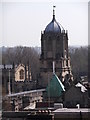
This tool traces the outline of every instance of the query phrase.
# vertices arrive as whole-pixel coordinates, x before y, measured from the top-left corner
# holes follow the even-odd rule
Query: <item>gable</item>
[[[15,70],[15,81],[24,81],[25,79],[25,70],[24,65],[20,64]]]
[[[22,64],[20,64],[15,68],[15,72],[16,72],[20,69],[24,69],[26,67]]]

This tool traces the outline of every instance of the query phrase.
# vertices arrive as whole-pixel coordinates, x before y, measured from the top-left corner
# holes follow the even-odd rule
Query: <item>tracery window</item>
[[[19,73],[20,75],[20,79],[24,79],[24,70],[22,68]]]

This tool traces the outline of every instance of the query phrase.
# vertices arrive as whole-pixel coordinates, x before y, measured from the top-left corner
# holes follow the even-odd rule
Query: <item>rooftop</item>
[[[54,73],[51,80],[50,81],[50,82],[47,87],[46,90],[48,96],[53,97],[59,97],[63,94],[61,93],[65,91],[64,86],[56,74]]]

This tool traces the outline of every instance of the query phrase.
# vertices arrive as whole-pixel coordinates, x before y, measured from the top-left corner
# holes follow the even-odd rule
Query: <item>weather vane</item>
[[[53,18],[55,18],[55,9],[54,8],[57,6],[53,6],[53,14]]]
[[[56,6],[53,6],[54,9]]]

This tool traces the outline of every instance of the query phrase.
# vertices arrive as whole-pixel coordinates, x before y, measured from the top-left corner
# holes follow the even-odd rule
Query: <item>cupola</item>
[[[60,24],[56,21],[55,16],[55,9],[54,11],[55,6],[53,6],[53,18],[51,22],[47,25],[45,29],[45,33],[51,32],[56,33],[60,33],[61,32],[61,28]]]

